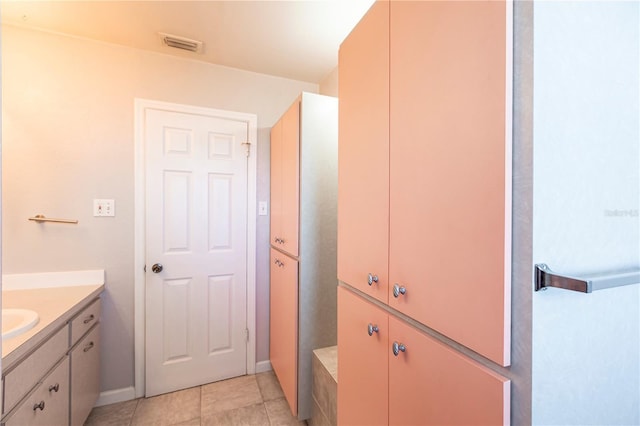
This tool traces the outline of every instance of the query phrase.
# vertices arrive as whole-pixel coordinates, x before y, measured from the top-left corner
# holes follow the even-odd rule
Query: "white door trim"
[[[134,171],[135,175],[134,194],[134,282],[134,342],[135,362],[134,366],[135,380],[135,397],[143,397],[145,393],[145,275],[143,268],[145,264],[145,163],[144,138],[144,110],[150,108],[185,113],[219,117],[244,121],[249,124],[249,141],[251,145],[251,154],[248,160],[247,231],[247,327],[249,331],[249,338],[247,344],[247,374],[254,374],[256,370],[256,341],[255,337],[256,325],[256,218],[257,150],[257,116],[253,114],[235,112],[136,98],[134,102]]]

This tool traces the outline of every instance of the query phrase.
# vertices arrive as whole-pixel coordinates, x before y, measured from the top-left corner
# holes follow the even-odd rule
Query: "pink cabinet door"
[[[270,258],[271,262],[270,273],[270,359],[272,367],[277,376],[293,414],[297,416],[297,359],[298,337],[298,262],[286,255],[272,248]]]
[[[374,5],[342,44],[339,53],[339,124],[338,243],[338,279],[386,303],[388,295],[389,170],[389,40],[388,36],[389,16],[389,2],[381,1]]]
[[[280,226],[282,242],[278,247],[293,256],[298,257],[299,231],[299,204],[300,170],[299,158],[300,148],[300,102],[298,99],[285,113],[282,118],[282,172],[282,204],[282,222]]]
[[[299,223],[299,157],[300,141],[299,120],[300,102],[298,99],[271,129],[271,179],[270,183],[271,201],[270,244],[296,257],[298,256]]]
[[[390,206],[389,305],[503,366],[510,364],[510,234],[510,186],[507,114],[506,51],[507,17],[505,1],[455,2],[391,2],[390,125]],[[398,285],[398,298],[393,293],[394,284]]]
[[[270,202],[271,206],[270,219],[270,243],[275,246],[279,246],[280,236],[282,233],[281,227],[282,219],[282,118],[272,128],[270,134]]]
[[[338,425],[386,425],[388,421],[388,379],[387,374],[388,352],[388,314],[360,297],[342,287],[338,287],[338,296]]]
[[[504,378],[430,337],[425,335],[396,318],[391,316],[389,322],[389,421],[389,425],[466,425],[507,425],[510,421],[510,381]],[[397,357],[393,351],[393,342],[398,344]]]

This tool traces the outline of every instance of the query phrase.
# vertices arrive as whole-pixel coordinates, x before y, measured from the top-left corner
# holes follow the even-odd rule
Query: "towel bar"
[[[640,268],[631,269],[622,271],[598,274],[582,277],[570,277],[559,274],[553,271],[545,264],[535,264],[535,291],[545,290],[549,287],[553,287],[587,293],[598,290],[640,283]]]
[[[62,223],[77,224],[79,220],[59,219],[51,218],[47,218],[43,215],[40,214],[33,217],[28,218],[28,220],[37,222],[41,223],[42,222],[49,222]]]

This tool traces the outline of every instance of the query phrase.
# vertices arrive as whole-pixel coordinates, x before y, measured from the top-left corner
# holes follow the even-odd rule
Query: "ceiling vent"
[[[197,53],[202,53],[203,49],[203,42],[186,38],[164,33],[159,33],[163,44],[167,46],[184,50]]]

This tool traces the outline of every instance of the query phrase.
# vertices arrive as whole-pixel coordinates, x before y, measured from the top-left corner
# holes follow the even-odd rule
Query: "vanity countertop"
[[[96,284],[92,285],[79,285],[67,287],[59,287],[30,289],[8,290],[2,290],[2,308],[18,308],[35,310],[39,315],[39,321],[33,328],[19,335],[2,341],[2,364],[3,372],[7,370],[17,361],[51,334],[56,331],[79,312],[86,305],[100,294],[104,288],[104,284]]]

